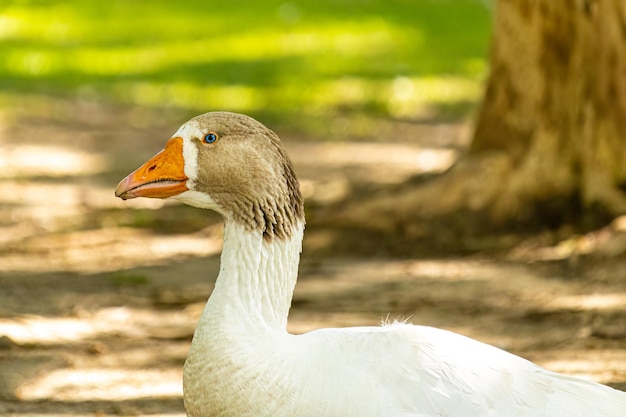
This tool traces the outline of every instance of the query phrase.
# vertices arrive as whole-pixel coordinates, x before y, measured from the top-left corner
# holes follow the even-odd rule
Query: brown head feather
[[[275,133],[257,121],[245,115],[225,112],[215,112],[198,116],[190,121],[206,133],[213,132],[219,136],[218,142],[210,145],[204,144],[201,140],[193,141],[198,150],[198,170],[193,189],[208,194],[220,207],[226,216],[252,230],[262,230],[265,240],[282,239],[290,236],[293,228],[299,222],[304,222],[303,201],[292,163]]]

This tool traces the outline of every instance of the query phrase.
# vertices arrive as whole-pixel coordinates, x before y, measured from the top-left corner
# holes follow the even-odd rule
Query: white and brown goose
[[[318,330],[300,335],[289,334],[286,329],[288,314],[296,280],[304,226],[303,202],[292,165],[276,134],[249,116],[215,111],[195,117],[180,127],[162,151],[120,182],[115,194],[122,199],[143,197],[176,199],[190,205],[219,212],[225,219],[224,244],[219,275],[215,287],[198,324],[184,368],[184,401],[188,415],[195,417],[223,416],[242,417],[523,417],[626,417],[626,393],[598,384],[551,372],[509,353],[454,333],[429,327],[401,324],[384,326]]]

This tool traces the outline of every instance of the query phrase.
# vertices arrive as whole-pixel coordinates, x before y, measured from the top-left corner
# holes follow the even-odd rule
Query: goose
[[[626,417],[626,393],[596,383],[549,371],[522,358],[481,342],[445,330],[405,323],[394,323],[381,326],[321,329],[298,335],[287,333],[287,320],[297,275],[305,223],[303,201],[292,163],[275,133],[251,117],[228,112],[211,112],[196,117],[183,124],[167,142],[164,149],[120,182],[114,194],[124,200],[142,197],[178,200],[189,205],[218,212],[224,217],[224,240],[220,269],[214,289],[199,320],[183,369],[184,406],[188,415],[194,417],[282,417]]]

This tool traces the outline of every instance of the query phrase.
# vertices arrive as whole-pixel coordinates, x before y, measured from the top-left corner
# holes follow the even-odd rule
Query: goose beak
[[[118,185],[115,191],[115,195],[124,200],[140,197],[159,198],[167,198],[181,193],[188,190],[186,183],[188,179],[184,172],[184,161],[182,149],[183,142],[181,137],[177,137],[169,140],[164,149],[122,180]]]

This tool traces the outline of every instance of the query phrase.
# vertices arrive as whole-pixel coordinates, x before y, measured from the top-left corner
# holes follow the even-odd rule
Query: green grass
[[[330,116],[358,118],[364,116],[403,118],[436,117],[453,109],[452,117],[462,117],[466,107],[458,103],[474,103],[480,98],[481,82],[485,73],[490,27],[490,12],[487,0],[347,0],[293,1],[255,0],[233,1],[108,0],[18,1],[4,0],[0,5],[0,97],[5,104],[17,101],[24,95],[42,95],[69,98],[87,98],[128,105],[180,108],[194,112],[222,109],[260,115],[306,133],[328,134],[328,129],[319,128],[319,121]]]
[[[117,271],[109,274],[108,275],[111,284],[117,287],[127,287],[144,285],[150,282],[146,275],[137,272],[127,271]]]

